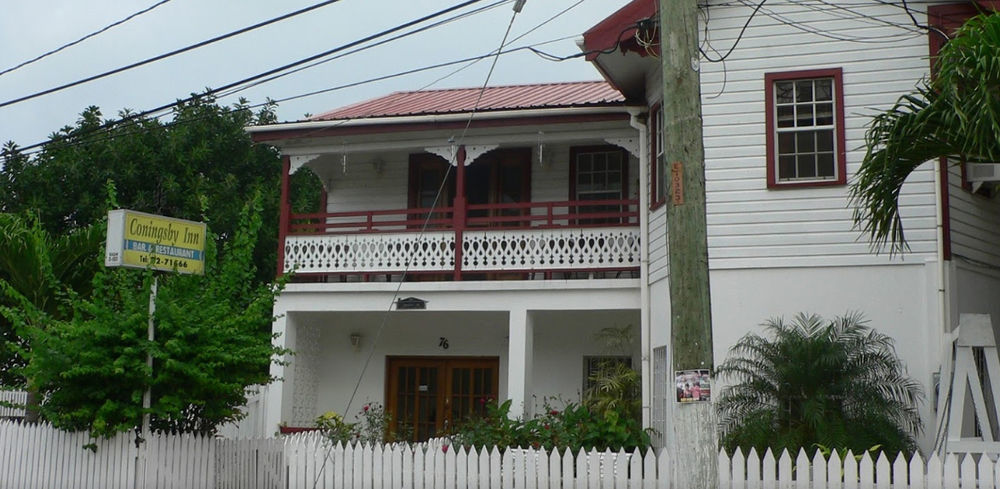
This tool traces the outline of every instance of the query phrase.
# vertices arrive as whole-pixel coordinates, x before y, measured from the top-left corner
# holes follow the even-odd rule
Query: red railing
[[[472,204],[465,206],[464,212],[456,212],[456,208],[426,208],[297,214],[290,215],[288,235],[373,233],[378,232],[407,232],[418,231],[426,225],[428,229],[443,230],[460,230],[492,227],[516,229],[542,228],[629,226],[638,225],[638,201],[634,199],[618,200],[564,201],[493,204]],[[464,221],[455,218],[464,215]]]

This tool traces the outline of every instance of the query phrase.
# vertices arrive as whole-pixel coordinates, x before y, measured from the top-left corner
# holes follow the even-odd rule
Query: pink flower
[[[366,404],[367,405],[364,405],[362,409],[364,411],[362,412],[367,412],[370,408],[370,406]]]
[[[486,402],[488,400],[484,397],[483,397],[479,399],[479,403],[482,405],[484,405]]]
[[[450,445],[442,445],[442,452],[447,453],[449,446]]]

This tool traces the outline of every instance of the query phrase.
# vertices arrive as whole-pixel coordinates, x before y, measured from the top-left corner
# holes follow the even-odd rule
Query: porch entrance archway
[[[482,414],[485,409],[483,399],[498,398],[499,372],[499,357],[403,357],[387,357],[386,404],[392,420],[391,429],[396,433],[411,433],[410,441],[423,441],[443,434],[448,427],[471,416]]]

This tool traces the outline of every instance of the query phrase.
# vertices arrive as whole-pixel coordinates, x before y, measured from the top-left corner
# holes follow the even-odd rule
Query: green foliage
[[[132,118],[115,124],[104,120],[98,107],[88,107],[74,126],[64,128],[53,134],[41,153],[30,159],[18,152],[10,142],[1,151],[6,161],[0,172],[0,210],[7,212],[35,211],[46,230],[56,235],[100,221],[106,213],[104,183],[110,179],[116,182],[120,207],[157,214],[208,221],[221,243],[234,234],[244,198],[258,191],[262,194],[261,232],[255,237],[254,260],[258,273],[252,278],[257,284],[271,281],[275,275],[280,191],[281,162],[274,148],[254,144],[244,129],[247,125],[274,122],[273,103],[254,113],[243,100],[231,107],[218,106],[212,97],[202,97],[175,107],[172,121],[166,123],[154,118]],[[309,171],[300,171],[292,177],[292,196],[299,212],[316,211],[322,189],[318,180]]]
[[[268,332],[274,299],[283,285],[254,285],[253,251],[261,225],[260,195],[255,195],[242,211],[222,253],[217,252],[214,239],[207,242],[205,276],[160,273],[156,305],[156,341],[147,340],[149,294],[154,272],[99,268],[93,280],[93,292],[89,295],[64,287],[64,314],[58,315],[23,300],[19,307],[3,308],[3,315],[18,327],[31,346],[25,373],[43,396],[41,410],[43,417],[62,429],[91,431],[95,435],[109,435],[139,426],[143,412],[140,401],[147,386],[152,390],[151,422],[154,429],[206,433],[241,416],[239,409],[245,402],[245,386],[270,382],[268,369],[273,357],[283,352],[273,346]],[[151,372],[146,365],[147,352],[152,354],[155,363]]]
[[[510,399],[500,404],[490,399],[486,404],[486,412],[483,416],[473,417],[458,426],[449,436],[454,444],[467,447],[511,447],[557,449],[568,449],[572,451],[596,449],[600,451],[607,449],[616,451],[623,448],[630,451],[637,448],[643,449],[649,446],[650,440],[648,435],[641,427],[640,422],[629,416],[624,416],[617,410],[595,412],[582,405],[568,404],[562,411],[546,406],[544,414],[528,420],[510,418]]]
[[[905,249],[905,239],[898,207],[899,193],[906,178],[919,166],[929,160],[945,157],[962,162],[1000,162],[1000,73],[1000,15],[981,15],[968,21],[941,50],[935,63],[936,73],[931,81],[926,80],[912,93],[900,97],[893,107],[873,118],[866,135],[867,153],[851,187],[852,205],[856,206],[853,219],[869,236],[875,249],[891,246],[891,252]]]
[[[53,317],[64,317],[65,310],[59,300],[61,287],[70,287],[84,294],[88,293],[91,279],[98,267],[99,246],[103,239],[103,228],[91,226],[76,229],[67,235],[55,236],[47,233],[34,215],[0,214],[0,234],[5,238],[0,241],[0,308],[34,307]],[[0,385],[25,387],[26,381],[21,373],[26,361],[24,356],[29,347],[22,330],[0,315]],[[32,326],[44,327],[44,323]]]
[[[761,454],[765,449],[798,451],[802,447],[811,448],[816,444],[830,447],[847,448],[859,453],[874,445],[881,445],[886,452],[911,451],[914,447],[913,435],[920,432],[920,420],[917,407],[923,396],[919,384],[905,376],[903,366],[894,351],[890,338],[867,327],[859,314],[850,314],[827,322],[818,317],[799,314],[790,325],[779,319],[772,319],[763,325],[772,337],[767,338],[754,334],[747,334],[732,348],[726,361],[717,367],[717,373],[734,384],[723,389],[717,405],[722,433],[722,444],[727,450],[756,448]]]

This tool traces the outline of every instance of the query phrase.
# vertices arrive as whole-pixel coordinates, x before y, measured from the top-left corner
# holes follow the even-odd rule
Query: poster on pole
[[[711,393],[710,372],[706,369],[700,369],[698,370],[681,370],[675,372],[675,377],[677,397],[677,402],[682,403],[711,402]]]
[[[108,218],[105,265],[109,267],[119,267],[173,271],[185,274],[204,274],[206,227],[205,223],[172,218],[129,210],[121,209],[109,211]]]

